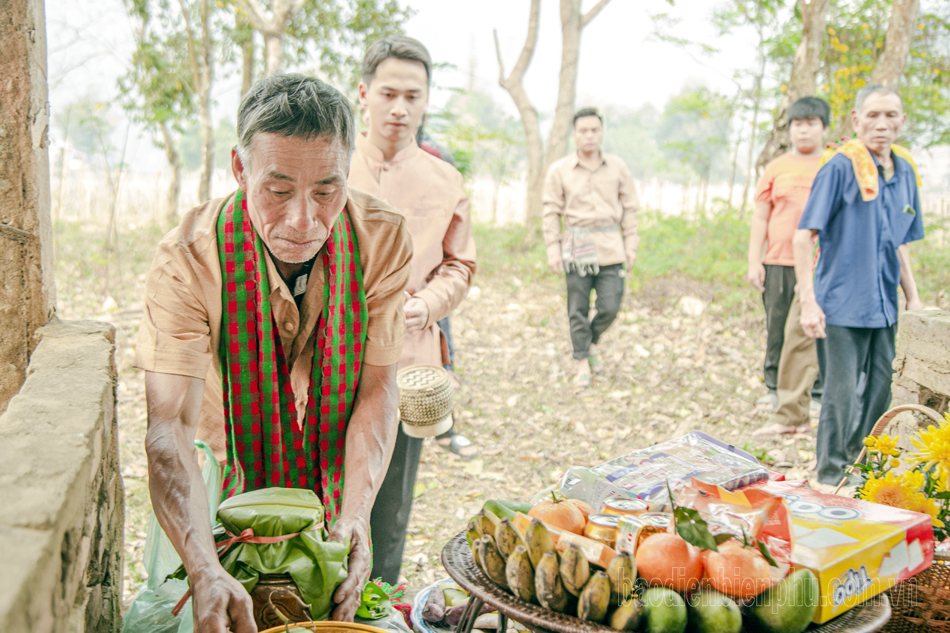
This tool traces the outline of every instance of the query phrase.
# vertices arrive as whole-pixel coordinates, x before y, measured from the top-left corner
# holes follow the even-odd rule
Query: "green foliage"
[[[712,177],[721,177],[728,173],[729,158],[728,153],[730,126],[733,113],[731,103],[723,96],[704,87],[685,89],[666,104],[658,126],[657,139],[663,156],[674,165],[678,165],[682,173],[693,174],[708,183]]]
[[[114,125],[109,114],[109,104],[104,102],[85,100],[81,100],[67,105],[64,110],[54,114],[54,123],[61,131],[65,139],[71,146],[94,162],[108,158],[114,149],[111,143],[111,136],[114,130]]]
[[[230,169],[231,159],[231,150],[237,142],[237,137],[235,125],[230,119],[222,118],[214,129],[213,134],[215,151],[214,156],[214,167],[220,169]],[[179,149],[182,167],[187,170],[195,170],[200,167],[201,153],[201,142],[200,127],[197,121],[192,120],[183,130],[179,142]]]
[[[634,111],[611,108],[605,109],[605,130],[604,151],[620,156],[626,163],[636,178],[642,179],[664,174],[666,168],[665,159],[660,147],[656,132],[659,124],[660,114],[652,105],[646,105]]]

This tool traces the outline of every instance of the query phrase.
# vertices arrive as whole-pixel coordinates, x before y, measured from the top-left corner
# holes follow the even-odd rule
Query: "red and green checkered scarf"
[[[238,190],[217,221],[217,238],[222,277],[223,312],[220,349],[227,444],[227,461],[224,475],[223,498],[264,487],[294,487],[314,490],[322,498],[330,527],[339,514],[342,499],[346,429],[358,384],[368,316],[358,247],[346,208],[341,214],[321,252],[325,275],[323,310],[316,326],[314,357],[306,416],[300,425],[287,364],[269,300],[270,290],[262,241],[250,223],[242,190]]]

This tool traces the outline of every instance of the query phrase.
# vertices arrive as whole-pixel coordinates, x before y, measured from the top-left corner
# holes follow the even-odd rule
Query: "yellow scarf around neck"
[[[870,151],[859,139],[853,138],[840,145],[831,144],[823,151],[821,163],[822,166],[837,154],[845,155],[852,163],[855,175],[864,201],[872,201],[878,196],[879,190],[878,172]],[[895,155],[908,161],[914,170],[918,187],[922,185],[918,170],[909,150],[893,143],[891,149]]]

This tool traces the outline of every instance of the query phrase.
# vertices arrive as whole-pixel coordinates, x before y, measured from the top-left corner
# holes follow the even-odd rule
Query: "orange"
[[[577,499],[567,499],[566,503],[570,503],[576,506],[581,512],[585,520],[585,522],[589,520],[589,516],[594,513],[594,508],[584,501]]]
[[[679,592],[686,592],[695,589],[703,575],[703,561],[700,551],[678,535],[664,532],[651,535],[642,541],[636,551],[637,573],[653,586],[664,586]]]
[[[537,518],[542,522],[565,531],[571,532],[582,536],[586,525],[585,516],[579,507],[571,500],[558,497],[541,501],[534,505],[528,513],[530,517]]]
[[[744,548],[737,540],[730,540],[718,546],[718,553],[708,550],[703,552],[706,573],[709,583],[719,592],[741,599],[746,599],[756,596],[772,585],[770,565],[756,548]]]

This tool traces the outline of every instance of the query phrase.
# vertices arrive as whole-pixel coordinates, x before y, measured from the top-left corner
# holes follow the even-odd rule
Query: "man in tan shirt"
[[[233,195],[194,208],[161,242],[146,280],[145,308],[136,351],[136,366],[145,370],[148,423],[146,441],[151,499],[157,518],[183,560],[194,594],[195,631],[247,633],[255,630],[248,592],[219,565],[209,521],[209,511],[193,439],[203,439],[242,481],[237,492],[276,484],[299,487],[298,480],[311,478],[326,508],[331,541],[350,541],[349,576],[336,592],[331,620],[352,620],[371,566],[368,517],[387,468],[395,437],[398,391],[394,378],[404,339],[404,291],[409,275],[411,243],[403,216],[367,194],[348,190],[346,181],[355,134],[351,108],[345,96],[318,80],[300,75],[278,75],[258,82],[243,100],[238,115],[238,144],[232,154],[232,166],[239,188]],[[343,440],[329,448],[312,441],[322,437],[323,407],[335,401],[313,376],[353,370],[358,388],[343,422]],[[353,362],[324,367],[333,354],[324,347],[315,359],[315,342],[333,340],[327,321],[344,308],[333,299],[344,291],[342,279],[360,298],[347,306],[359,305]],[[222,366],[251,349],[247,374],[259,376],[260,383],[250,383],[251,406],[239,410],[233,384],[243,384],[232,363],[228,372],[230,401],[222,399]],[[306,428],[310,449],[286,442],[276,448],[287,458],[263,466],[241,459],[242,452],[299,433]],[[258,335],[236,329],[233,313],[260,314],[260,305],[271,312],[271,325],[257,320]],[[257,271],[240,288],[232,282],[238,250],[248,259],[243,271]],[[340,240],[350,247],[347,269],[362,272],[362,284],[339,269]],[[255,350],[274,348],[276,372],[261,371]],[[269,383],[293,398],[267,400],[255,386]],[[324,474],[345,471],[345,487],[329,490]],[[301,478],[280,479],[287,466],[301,471]],[[324,288],[333,280],[330,309],[324,307]],[[245,418],[249,422],[240,436],[234,430]],[[263,467],[268,478],[255,475]]]
[[[453,167],[420,149],[414,139],[428,105],[428,91],[431,79],[431,59],[423,44],[406,36],[390,36],[372,43],[365,55],[359,92],[361,105],[368,116],[369,134],[357,136],[348,184],[386,201],[405,216],[413,244],[411,272],[405,295],[406,343],[398,367],[422,364],[442,366],[445,360],[438,321],[452,312],[466,296],[477,265],[467,198],[461,174]],[[373,576],[393,584],[397,583],[423,439],[408,437],[400,427],[390,466],[372,514],[374,557]]]
[[[575,385],[584,388],[591,384],[591,370],[598,374],[604,367],[596,352],[596,346],[618,313],[622,299],[625,274],[624,267],[633,268],[639,243],[636,212],[638,204],[634,182],[627,166],[621,158],[600,151],[603,138],[602,117],[595,108],[583,108],[574,115],[574,134],[577,150],[552,165],[546,177],[543,196],[543,234],[546,242],[549,269],[558,274],[566,273],[569,321],[576,369]],[[596,317],[589,319],[590,291],[596,291]]]

